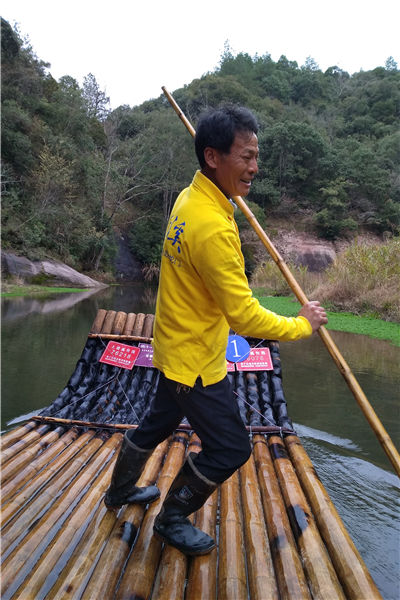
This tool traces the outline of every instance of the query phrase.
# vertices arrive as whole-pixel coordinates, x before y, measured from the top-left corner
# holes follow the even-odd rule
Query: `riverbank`
[[[78,293],[88,291],[90,288],[77,288],[59,287],[55,287],[36,285],[21,285],[2,283],[1,297],[16,297],[33,295],[48,296],[57,293]]]
[[[327,329],[365,335],[370,337],[387,341],[400,348],[400,324],[386,321],[380,319],[364,316],[355,315],[348,312],[335,312],[327,311],[328,319]],[[299,302],[295,301],[290,297],[264,296],[260,290],[255,295],[263,306],[281,315],[290,317],[298,314],[301,306]]]

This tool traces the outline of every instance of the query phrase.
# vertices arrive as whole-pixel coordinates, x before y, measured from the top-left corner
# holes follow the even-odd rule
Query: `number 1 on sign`
[[[240,356],[240,354],[238,352],[237,343],[236,339],[232,339],[231,342],[234,346],[235,350],[235,354],[232,356],[235,358],[239,358]]]
[[[249,356],[250,352],[250,347],[248,343],[245,339],[240,336],[236,335],[231,335],[228,337],[228,341],[226,353],[226,358],[231,362],[237,362],[245,360]]]

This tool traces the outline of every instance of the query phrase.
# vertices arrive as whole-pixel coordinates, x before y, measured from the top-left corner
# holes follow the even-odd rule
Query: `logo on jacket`
[[[172,242],[172,246],[177,246],[178,253],[181,253],[181,244],[180,235],[184,232],[184,228],[186,224],[185,222],[178,223],[178,216],[172,216],[169,223],[168,229],[166,235],[166,239]]]

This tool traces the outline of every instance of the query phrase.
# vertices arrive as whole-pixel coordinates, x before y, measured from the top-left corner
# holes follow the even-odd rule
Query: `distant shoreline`
[[[327,311],[328,319],[327,329],[365,335],[376,339],[380,339],[389,342],[394,345],[400,347],[400,324],[372,317],[356,315],[348,312],[333,312]],[[261,305],[268,309],[281,315],[290,317],[297,315],[301,305],[290,297],[272,296],[266,296],[261,293],[254,294],[259,300]]]
[[[2,284],[1,298],[26,296],[33,295],[47,295],[57,293],[76,293],[89,291],[89,288],[54,287],[35,285],[26,285]]]

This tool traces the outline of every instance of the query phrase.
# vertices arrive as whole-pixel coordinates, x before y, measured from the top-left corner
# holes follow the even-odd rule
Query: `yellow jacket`
[[[237,226],[233,216],[234,208],[222,192],[198,170],[190,186],[181,192],[173,207],[163,246],[154,330],[153,346],[154,350],[153,362],[168,378],[192,387],[199,375],[204,386],[219,382],[226,374],[226,348],[230,326],[237,334],[264,339],[293,340],[310,336],[313,331],[309,322],[305,317],[289,318],[280,316],[262,307],[252,295],[244,269],[244,263]]]

